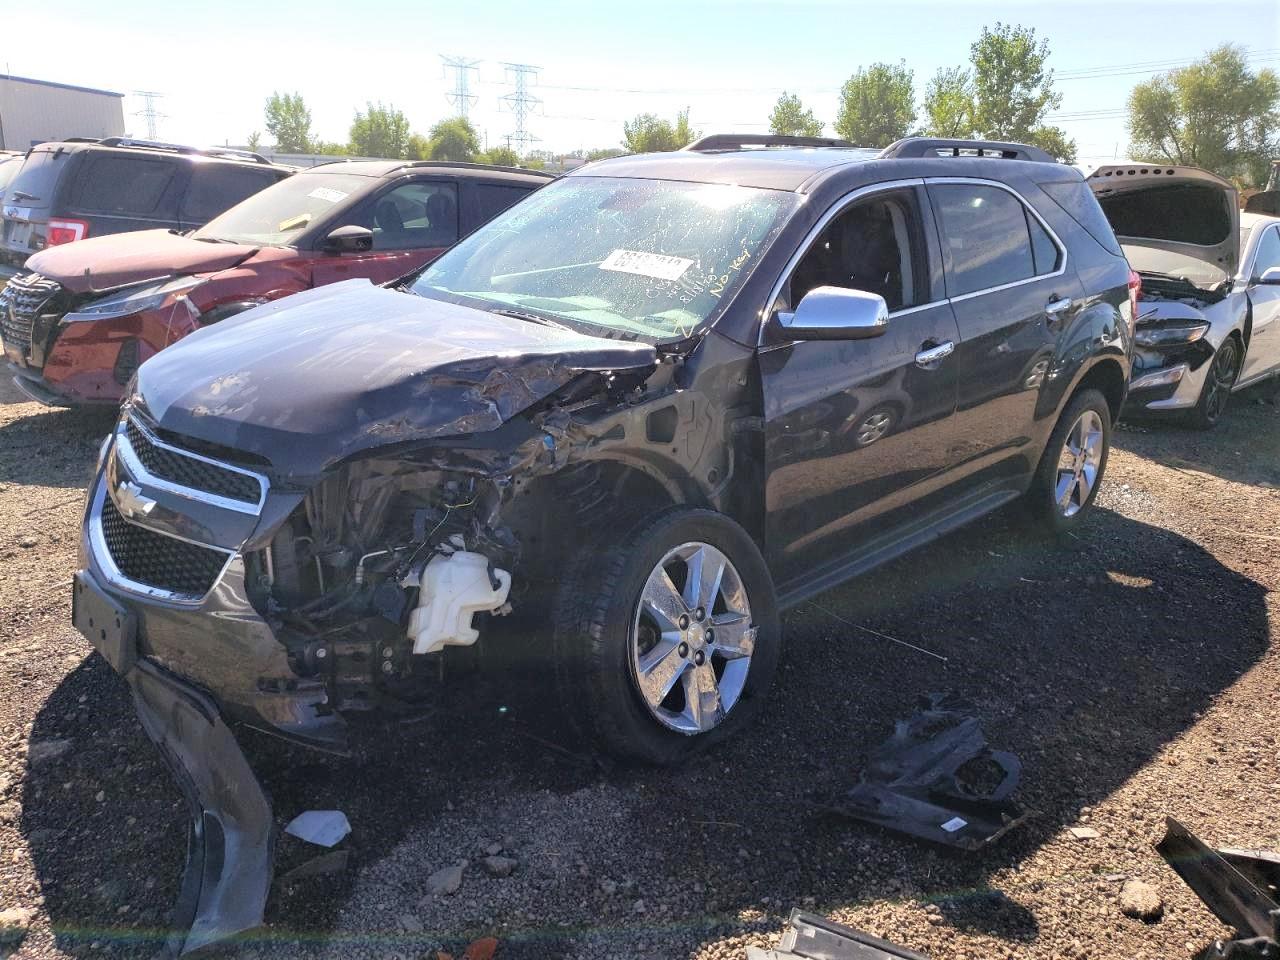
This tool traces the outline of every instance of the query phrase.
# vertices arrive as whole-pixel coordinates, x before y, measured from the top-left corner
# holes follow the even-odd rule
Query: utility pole
[[[144,105],[142,110],[137,111],[132,115],[141,117],[145,120],[147,131],[147,139],[155,141],[158,137],[157,121],[168,116],[156,110],[155,101],[164,94],[153,91],[138,91],[133,92],[143,99]]]
[[[516,128],[508,139],[517,145],[517,152],[522,156],[527,153],[530,143],[540,140],[527,131],[527,117],[542,103],[541,99],[529,93],[528,88],[532,83],[536,83],[540,67],[525,64],[504,63],[507,82],[513,84],[514,90],[510,93],[500,97],[500,105],[511,111],[515,115]]]
[[[454,86],[452,91],[446,91],[445,99],[456,108],[457,116],[465,120],[469,118],[469,109],[478,97],[469,92],[470,75],[481,60],[458,57],[441,56],[446,73],[449,69],[454,71]]]

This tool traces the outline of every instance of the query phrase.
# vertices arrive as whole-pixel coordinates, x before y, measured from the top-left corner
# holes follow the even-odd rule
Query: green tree
[[[246,145],[249,150],[255,152],[259,149],[261,137],[261,133],[255,130],[248,137],[246,141]]]
[[[429,132],[430,146],[429,159],[459,162],[473,162],[480,152],[479,136],[469,121],[461,117],[453,117],[441,121],[434,125]]]
[[[1040,146],[1067,163],[1075,159],[1075,144],[1062,130],[1045,124],[1046,115],[1061,104],[1062,95],[1054,89],[1053,72],[1045,66],[1050,52],[1047,38],[1037,40],[1035,29],[996,22],[994,30],[984,27],[980,36],[970,47],[970,58],[973,69],[973,123],[979,135],[988,139],[1028,142]]]
[[[971,138],[974,134],[974,92],[972,76],[965,68],[940,68],[932,79],[926,85],[923,104],[923,112],[927,121],[925,132],[928,136],[947,138]]]
[[[492,148],[480,156],[480,162],[489,164],[514,167],[520,165],[520,159],[517,153],[511,148],[507,146],[498,146]]]
[[[913,72],[903,64],[876,63],[865,69],[860,69],[846,81],[842,88],[835,128],[838,135],[860,146],[883,147],[908,135],[915,120]]]
[[[1250,71],[1242,48],[1224,44],[1189,66],[1174,70],[1135,86],[1128,100],[1128,127],[1131,140],[1130,153],[1137,159],[1198,166],[1248,186],[1261,186],[1266,180],[1271,160],[1280,154],[1280,80],[1272,69]]]
[[[393,107],[369,102],[364,113],[357,111],[349,132],[350,152],[358,156],[398,159],[406,158],[410,133],[409,122],[403,113]]]
[[[265,127],[274,140],[276,151],[284,153],[306,153],[311,151],[311,114],[299,93],[283,94],[274,91],[265,104]]]
[[[317,140],[312,142],[310,152],[318,155],[341,156],[345,156],[349,154],[348,144],[346,144]]]
[[[675,124],[649,113],[638,115],[632,120],[624,123],[624,146],[629,153],[657,152],[678,150],[697,138],[698,132],[690,129],[688,108],[678,113]]]
[[[599,160],[612,158],[624,155],[625,151],[618,148],[608,147],[610,148],[598,148],[586,151],[583,155],[583,159],[588,162],[593,162]]]
[[[821,136],[824,125],[814,117],[812,110],[804,107],[799,97],[784,91],[778,99],[770,116],[769,125],[772,134],[787,136]]]

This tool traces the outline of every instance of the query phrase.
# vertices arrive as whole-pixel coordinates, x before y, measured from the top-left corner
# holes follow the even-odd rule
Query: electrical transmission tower
[[[139,91],[134,92],[136,96],[142,97],[144,104],[143,108],[132,115],[144,118],[147,129],[147,139],[155,141],[158,137],[157,122],[167,116],[156,109],[155,103],[156,99],[163,97],[162,93],[151,91]]]
[[[515,115],[516,128],[508,138],[520,155],[527,153],[530,144],[539,140],[527,130],[527,117],[542,103],[541,99],[529,93],[528,88],[532,83],[536,83],[540,67],[523,64],[504,63],[507,82],[513,84],[515,89],[510,93],[500,97],[500,105],[504,106]]]
[[[458,57],[449,57],[441,55],[445,70],[454,70],[454,86],[452,92],[446,91],[445,99],[456,108],[458,116],[465,120],[468,119],[470,106],[477,100],[477,96],[469,92],[470,73],[476,70],[476,64],[482,61]]]

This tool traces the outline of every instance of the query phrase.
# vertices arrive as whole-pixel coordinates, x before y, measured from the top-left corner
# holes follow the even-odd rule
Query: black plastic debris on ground
[[[1276,899],[1280,890],[1280,855],[1263,851],[1228,849],[1212,850],[1175,819],[1169,816],[1166,820],[1166,835],[1156,846],[1156,850],[1218,918],[1237,932],[1237,939],[1216,942],[1199,956],[1204,960],[1265,958],[1269,960],[1280,960],[1280,906]]]
[[[747,960],[791,960],[796,957],[805,960],[930,960],[927,956],[907,949],[854,929],[833,922],[821,917],[793,909],[777,948],[768,950],[755,947],[747,947]]]
[[[897,723],[893,735],[871,751],[860,783],[832,804],[833,812],[932,842],[970,851],[980,849],[1023,821],[1028,814],[1010,798],[1020,780],[1021,762],[1011,753],[990,749],[971,705],[954,695],[932,694],[922,699],[920,710],[909,719]]]

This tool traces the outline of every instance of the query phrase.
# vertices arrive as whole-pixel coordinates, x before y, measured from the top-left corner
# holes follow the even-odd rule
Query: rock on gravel
[[[1163,916],[1164,906],[1161,896],[1151,885],[1139,880],[1130,880],[1124,884],[1120,892],[1119,899],[1120,910],[1126,916],[1148,923],[1154,923]]]
[[[18,946],[25,938],[29,929],[32,914],[31,910],[23,908],[10,908],[0,911],[0,947],[12,948]]]
[[[458,892],[462,884],[463,878],[463,867],[455,865],[437,871],[429,876],[425,882],[426,891],[430,894],[441,895],[452,895]]]
[[[518,865],[518,861],[513,858],[497,855],[493,855],[484,858],[481,862],[484,869],[490,876],[498,878],[510,877]]]
[[[72,740],[67,738],[56,738],[31,742],[28,749],[27,758],[29,766],[34,767],[45,762],[60,757],[72,747]]]

